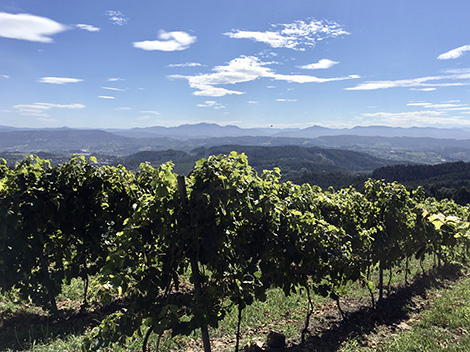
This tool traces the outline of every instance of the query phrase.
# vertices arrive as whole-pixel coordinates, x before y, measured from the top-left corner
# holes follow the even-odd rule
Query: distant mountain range
[[[464,129],[414,128],[400,128],[380,126],[356,127],[349,129],[334,129],[317,126],[301,129],[288,129],[268,128],[248,129],[235,126],[222,126],[215,124],[200,123],[193,125],[183,125],[176,127],[165,127],[157,126],[145,128],[119,129],[73,129],[65,127],[44,129],[22,128],[0,126],[0,152],[36,153],[41,152],[68,155],[78,152],[83,152],[120,157],[143,151],[159,151],[171,149],[188,152],[200,147],[207,148],[224,145],[265,146],[296,146],[344,149],[366,153],[380,158],[405,162],[432,163],[447,161],[470,161],[470,131]]]
[[[288,128],[290,129],[268,128],[242,128],[232,125],[222,126],[215,124],[202,123],[191,125],[183,125],[176,127],[163,127],[159,126],[143,128],[123,129],[107,129],[106,131],[123,136],[138,138],[148,138],[157,136],[162,137],[163,136],[182,140],[197,138],[230,137],[253,136],[257,137],[264,136],[279,137],[302,138],[315,138],[323,136],[337,136],[342,135],[365,136],[398,137],[408,137],[419,138],[424,137],[444,139],[470,139],[470,131],[462,129],[448,129],[424,127],[413,127],[409,128],[378,126],[358,126],[353,128],[335,129],[318,126],[314,126],[302,129]]]

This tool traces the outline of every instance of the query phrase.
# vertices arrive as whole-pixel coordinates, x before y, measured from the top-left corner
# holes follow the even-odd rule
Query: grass
[[[357,329],[346,330],[336,310],[336,303],[318,296],[312,296],[315,306],[311,327],[312,337],[305,345],[308,351],[315,351],[318,346],[327,346],[322,350],[364,351],[371,345],[369,336],[373,336],[373,347],[385,351],[431,351],[447,348],[452,351],[470,350],[470,340],[467,336],[470,329],[470,308],[466,304],[470,299],[470,279],[466,279],[451,289],[434,289],[432,283],[427,287],[435,298],[432,302],[432,309],[424,313],[416,313],[414,325],[409,321],[403,327],[411,325],[413,330],[409,331],[394,330],[389,327],[397,325],[402,317],[387,323],[381,328],[380,310],[370,311],[370,292],[359,284],[352,284],[347,287],[347,298],[341,299],[343,308],[349,315],[349,320],[357,325]],[[19,302],[14,295],[0,294],[0,351],[80,351],[82,340],[87,331],[97,324],[107,312],[97,306],[97,295],[89,313],[79,313],[79,307],[82,302],[83,283],[78,279],[65,287],[58,299],[59,304],[66,312],[63,317],[55,320],[40,309],[26,302]],[[287,296],[279,289],[268,290],[266,302],[255,302],[244,310],[242,316],[241,335],[241,347],[250,342],[263,343],[270,329],[284,334],[290,342],[296,344],[300,343],[301,332],[304,326],[308,303],[305,291]],[[211,329],[210,336],[215,351],[234,351],[238,312],[235,307],[220,323],[218,329]],[[192,336],[171,338],[169,333],[164,335],[160,344],[160,351],[203,350],[199,335],[196,331]],[[392,278],[391,300],[404,284],[404,268],[397,268]],[[125,346],[114,346],[109,351],[121,352],[141,350],[142,339],[138,339]],[[414,261],[410,266],[409,282],[413,280],[413,275],[419,279],[421,271],[418,261]],[[408,315],[404,307],[411,302],[411,297],[403,301],[397,301],[398,306],[393,308],[398,313]],[[154,333],[149,341],[149,345],[155,350],[158,337]],[[425,262],[425,267],[428,271],[433,265],[432,257]],[[428,316],[436,304],[440,307],[436,312]],[[367,322],[358,318],[362,313],[368,318]],[[424,345],[423,349],[412,349],[419,343]],[[370,278],[377,283],[377,272]],[[387,272],[385,282],[389,281]],[[438,346],[434,350],[430,346]]]
[[[397,337],[391,338],[379,348],[383,351],[470,351],[470,337],[468,333],[470,330],[470,278],[467,277],[451,289],[442,289],[434,292],[429,309],[416,318],[409,331],[400,333]]]

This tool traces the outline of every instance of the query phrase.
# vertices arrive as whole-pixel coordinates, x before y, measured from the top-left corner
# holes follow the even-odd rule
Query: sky
[[[125,128],[159,126],[174,126],[204,122],[243,127],[305,128],[314,125],[335,128],[375,125],[406,127],[470,128],[470,1],[466,0],[217,0],[98,0],[0,0],[0,125],[18,127]]]

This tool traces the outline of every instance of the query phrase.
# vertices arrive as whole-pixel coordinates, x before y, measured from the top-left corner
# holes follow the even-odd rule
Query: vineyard
[[[211,351],[209,327],[215,327],[235,307],[238,311],[237,351],[241,349],[239,343],[241,313],[254,302],[266,300],[268,289],[278,288],[287,296],[304,289],[309,297],[315,293],[333,300],[341,311],[340,298],[347,293],[346,286],[351,283],[359,283],[370,292],[370,305],[375,308],[384,298],[384,290],[395,268],[404,267],[407,282],[409,261],[435,257],[437,267],[450,262],[466,262],[470,246],[470,209],[450,201],[426,198],[420,188],[409,190],[400,184],[368,179],[361,193],[353,188],[324,190],[309,184],[298,185],[280,181],[280,170],[276,168],[259,174],[249,165],[246,155],[233,152],[227,156],[221,155],[199,160],[187,177],[174,174],[171,161],[156,168],[144,163],[136,173],[121,167],[95,166],[96,159],[74,156],[70,161],[51,167],[47,161],[31,155],[11,168],[0,159],[0,292],[12,292],[57,316],[62,313],[55,300],[66,283],[80,279],[84,284],[82,308],[87,310],[91,284],[103,302],[126,300],[128,305],[109,314],[86,335],[83,349],[100,350],[116,343],[125,344],[139,336],[143,337],[142,350],[146,351],[150,335],[188,335],[199,329],[205,352]],[[301,340],[307,337],[313,306],[311,300]]]

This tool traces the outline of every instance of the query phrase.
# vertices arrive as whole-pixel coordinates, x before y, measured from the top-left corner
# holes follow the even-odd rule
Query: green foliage
[[[259,174],[249,165],[247,155],[232,152],[227,155],[210,156],[199,160],[187,178],[175,175],[172,162],[156,168],[143,163],[137,172],[130,172],[123,167],[95,166],[96,159],[75,156],[68,162],[53,167],[46,161],[31,155],[11,169],[0,159],[0,287],[4,292],[14,289],[20,296],[57,313],[55,298],[61,291],[63,282],[80,279],[84,282],[86,305],[89,274],[96,277],[93,287],[99,287],[101,297],[111,300],[116,296],[130,303],[126,307],[107,316],[85,339],[85,349],[97,350],[118,343],[124,345],[142,336],[144,348],[150,334],[187,335],[200,328],[204,331],[208,325],[216,327],[222,318],[236,306],[240,312],[255,301],[264,301],[268,288],[277,288],[289,295],[305,287],[310,301],[310,291],[335,300],[345,293],[346,283],[361,282],[372,294],[376,284],[369,277],[371,268],[380,267],[379,291],[383,290],[383,270],[399,266],[413,255],[420,259],[429,254],[436,254],[440,261],[465,260],[470,244],[469,209],[450,201],[437,201],[432,198],[425,199],[422,190],[410,192],[401,184],[368,179],[362,194],[353,188],[322,191],[319,187],[282,182],[279,168]]]

